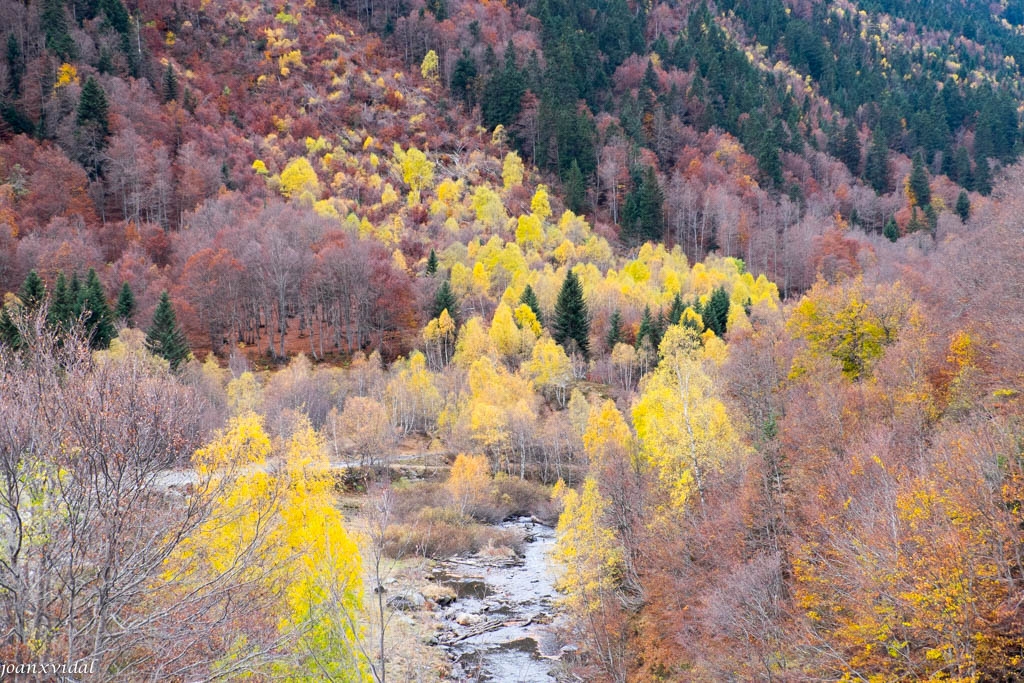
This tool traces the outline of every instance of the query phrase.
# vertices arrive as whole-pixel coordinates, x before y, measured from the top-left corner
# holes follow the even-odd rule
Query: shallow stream
[[[557,680],[562,646],[556,635],[557,620],[556,593],[548,556],[554,545],[554,529],[524,518],[499,525],[503,528],[520,528],[526,537],[522,557],[504,561],[489,561],[478,556],[444,562],[435,568],[432,579],[455,590],[457,597],[443,612],[446,629],[439,639],[439,646],[445,648],[452,662],[451,681],[488,681],[504,683],[540,683]]]

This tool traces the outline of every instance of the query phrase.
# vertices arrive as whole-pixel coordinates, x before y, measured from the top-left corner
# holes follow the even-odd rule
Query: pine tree
[[[436,275],[438,268],[438,259],[435,250],[431,249],[427,260],[426,267],[426,275],[431,276]]]
[[[124,282],[120,291],[116,304],[114,314],[114,320],[123,321],[126,326],[132,327],[134,314],[136,310],[136,301],[134,295],[128,282]]]
[[[34,268],[26,277],[18,291],[18,297],[27,313],[34,313],[40,308],[46,297],[46,286]]]
[[[984,196],[988,196],[992,192],[991,175],[991,171],[987,157],[979,154],[976,158],[976,167],[974,173],[974,190]]]
[[[859,174],[860,160],[860,144],[858,132],[853,119],[849,119],[838,142],[837,156],[848,168],[855,177]]]
[[[933,205],[929,204],[924,207],[925,222],[925,226],[930,233],[934,236],[937,229],[938,214]]]
[[[966,223],[970,215],[971,205],[967,192],[961,189],[956,203],[955,208],[957,214],[960,218],[962,223]]]
[[[674,325],[678,325],[685,310],[685,306],[678,292],[674,297],[669,311],[668,320],[669,324]]]
[[[864,178],[877,194],[886,194],[889,190],[890,171],[889,166],[889,151],[887,141],[882,129],[878,127],[873,134],[864,167]]]
[[[919,231],[923,228],[918,215],[917,206],[912,207],[912,216],[906,227],[906,232],[909,234]]]
[[[468,49],[464,48],[462,54],[455,64],[451,79],[451,91],[469,107],[473,107],[475,103],[475,84],[477,76],[477,66]]]
[[[178,100],[178,81],[172,64],[169,60],[163,77],[162,100],[165,103]]]
[[[915,155],[913,159],[913,163],[908,185],[913,197],[915,205],[923,207],[929,205],[931,200],[931,195],[929,183],[929,177],[925,166],[922,152],[919,150]]]
[[[898,227],[894,218],[891,218],[884,224],[883,235],[892,242],[896,242],[899,236],[899,232]]]
[[[68,311],[69,319],[73,321],[78,319],[81,315],[82,311],[83,297],[83,292],[80,280],[77,272],[74,272],[68,286]]]
[[[152,353],[168,361],[172,370],[176,370],[183,361],[187,359],[190,353],[186,338],[177,323],[176,316],[167,292],[163,291],[153,317],[152,325],[147,332],[146,345]]]
[[[8,33],[6,48],[6,59],[8,67],[8,71],[11,90],[14,96],[20,95],[21,91],[21,79],[24,73],[25,66],[22,57],[20,45],[14,33]]]
[[[0,305],[0,344],[16,350],[20,348],[22,343],[20,332],[11,312],[12,306],[10,305],[4,306]]]
[[[459,308],[457,300],[448,280],[444,280],[436,291],[431,312],[431,319],[438,318],[443,311],[447,310],[450,317],[457,323],[459,322]]]
[[[121,0],[98,0],[98,8],[103,11],[107,21],[111,27],[121,35],[123,47],[127,47],[127,40],[130,36],[131,27],[130,16],[127,10]]]
[[[64,273],[60,271],[57,276],[47,316],[47,321],[50,328],[59,331],[68,331],[71,321],[71,312],[74,307],[70,297],[70,293]]]
[[[63,0],[44,0],[40,17],[40,24],[44,31],[46,48],[53,52],[64,61],[69,61],[77,56],[77,47],[69,32],[68,23]]]
[[[663,195],[652,167],[647,167],[642,175],[634,171],[634,188],[627,197],[623,210],[623,241],[634,245],[649,241],[660,241],[664,235]]]
[[[723,287],[719,287],[714,290],[705,307],[704,307],[702,316],[707,329],[711,329],[716,335],[720,337],[724,335],[726,331],[730,300],[728,294]]]
[[[90,269],[82,293],[82,301],[81,308],[84,316],[83,320],[84,328],[90,341],[90,347],[94,349],[104,349],[108,347],[112,339],[116,336],[116,332],[109,307],[102,286],[94,269]]]
[[[964,188],[968,190],[973,189],[973,175],[970,158],[967,149],[961,146],[956,149],[953,160],[953,179]]]
[[[504,65],[501,71],[495,71],[486,84],[481,100],[481,109],[484,125],[488,128],[493,128],[500,124],[507,126],[513,123],[519,115],[522,97],[525,93],[525,77],[517,66],[514,46],[510,38],[507,44],[504,55]]]
[[[577,160],[573,159],[572,163],[566,175],[564,185],[566,207],[578,214],[583,212],[586,207],[586,183],[583,175]]]
[[[666,326],[663,314],[659,313],[658,319],[653,319],[649,306],[645,306],[645,308],[637,335],[636,344],[637,349],[641,348],[645,339],[649,341],[651,349],[656,352],[660,344],[664,329]]]
[[[531,285],[527,284],[520,298],[520,304],[526,304],[531,309],[539,324],[542,326],[544,325],[543,314],[540,307],[539,302]]]
[[[104,91],[94,78],[89,76],[82,88],[77,113],[76,123],[80,127],[93,125],[105,136],[109,134],[108,103]]]
[[[614,349],[615,345],[622,341],[622,322],[621,315],[618,309],[615,309],[610,319],[608,331],[606,337],[606,345],[609,352]]]
[[[574,351],[581,353],[585,358],[589,357],[589,333],[590,323],[581,285],[575,274],[570,270],[564,281],[556,302],[552,336],[570,354]]]

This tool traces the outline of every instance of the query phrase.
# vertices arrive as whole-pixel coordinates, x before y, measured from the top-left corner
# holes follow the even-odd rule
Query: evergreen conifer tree
[[[629,244],[638,244],[648,241],[658,241],[662,239],[664,231],[663,202],[663,195],[653,168],[649,167],[642,174],[634,172],[634,188],[627,197],[623,210],[623,240]]]
[[[504,64],[502,70],[492,73],[484,88],[481,101],[481,111],[484,123],[487,128],[493,128],[500,124],[507,126],[514,122],[519,114],[522,98],[525,93],[525,77],[517,66],[514,46],[510,38],[507,44],[504,55]]]
[[[570,269],[564,281],[556,302],[552,334],[553,339],[560,344],[571,354],[574,350],[580,352],[585,358],[589,357],[589,337],[590,323],[586,305],[583,296],[582,288],[576,275]]]
[[[615,345],[622,341],[622,324],[621,315],[618,309],[615,309],[610,319],[608,331],[606,337],[606,345],[609,352],[614,349]]]
[[[34,268],[29,272],[18,291],[18,296],[22,305],[27,312],[32,313],[38,310],[43,303],[46,297],[46,286]]]
[[[657,352],[657,348],[662,342],[663,326],[665,319],[662,314],[658,314],[658,319],[655,319],[650,313],[650,306],[644,306],[643,312],[643,316],[640,320],[640,328],[637,332],[637,348],[643,346],[644,339],[649,340],[651,349]]]
[[[103,136],[109,135],[108,104],[104,91],[94,78],[89,76],[82,88],[77,113],[76,123],[80,127],[94,125]]]
[[[109,307],[102,286],[94,269],[90,269],[83,290],[82,288],[81,306],[84,328],[90,340],[90,347],[94,349],[104,349],[108,347],[112,339],[116,336],[116,332]]]
[[[539,324],[543,326],[544,323],[543,316],[536,294],[531,285],[527,284],[520,298],[520,303],[529,306],[536,318]]]
[[[896,242],[899,236],[899,232],[898,227],[894,218],[891,218],[884,224],[883,235],[892,242]]]
[[[47,321],[50,327],[60,333],[69,329],[71,320],[71,312],[74,307],[70,298],[70,293],[64,273],[60,271],[57,275],[47,317]]]
[[[924,162],[924,157],[920,150],[914,155],[912,169],[909,180],[909,188],[913,196],[917,206],[924,207],[930,204],[931,200],[931,195],[929,183],[929,177]]]
[[[83,292],[81,283],[77,271],[72,276],[68,288],[68,312],[70,320],[76,320],[82,314]]]
[[[178,96],[178,83],[176,74],[170,61],[169,60],[163,76],[162,93],[162,101],[166,103],[177,100]]]
[[[672,325],[679,324],[685,310],[685,306],[678,292],[673,298],[668,317],[668,323]]]
[[[462,54],[455,64],[451,79],[451,91],[469,107],[473,107],[475,103],[475,83],[477,76],[477,66],[468,49],[464,48]]]
[[[929,204],[924,207],[925,226],[930,233],[934,236],[937,229],[938,214],[933,205]]]
[[[120,291],[116,304],[114,314],[115,319],[122,322],[129,327],[133,327],[133,319],[136,308],[136,301],[134,295],[128,282],[124,282]]]
[[[838,157],[847,166],[851,173],[855,176],[859,175],[860,159],[860,142],[858,132],[855,124],[852,118],[848,120],[838,144]]]
[[[21,79],[24,73],[24,65],[20,45],[14,33],[12,32],[8,34],[6,49],[6,58],[8,66],[9,81],[12,93],[16,96],[20,95],[21,91]]]
[[[427,260],[426,267],[426,275],[431,276],[436,275],[438,268],[438,261],[436,253],[434,249],[431,249]]]
[[[978,155],[976,159],[976,167],[974,173],[974,190],[985,196],[987,196],[992,192],[991,175],[991,171],[987,157],[983,155]]]
[[[184,334],[178,325],[175,313],[169,299],[168,293],[163,290],[158,304],[155,310],[151,326],[147,332],[146,345],[152,353],[167,360],[172,370],[176,370],[182,362],[188,358],[190,351]]]
[[[889,164],[889,152],[887,140],[881,128],[877,128],[873,134],[865,163],[864,178],[877,194],[886,194],[889,190],[890,173]]]
[[[564,186],[566,206],[573,212],[578,214],[584,212],[586,205],[586,183],[583,175],[577,160],[574,158],[566,175]]]
[[[707,329],[711,329],[719,337],[725,335],[730,303],[728,294],[723,287],[718,287],[713,292],[707,304],[704,308],[702,317]]]
[[[922,229],[922,225],[919,218],[916,205],[912,209],[912,216],[906,227],[906,231],[908,234],[916,232]]]
[[[973,189],[973,175],[970,158],[967,149],[963,146],[959,146],[954,153],[952,178],[965,189],[969,190]]]
[[[16,350],[21,347],[21,338],[20,333],[11,312],[13,305],[0,305],[0,344]]]
[[[62,0],[44,0],[40,17],[40,25],[44,32],[46,48],[51,50],[64,61],[70,60],[77,56],[77,47],[69,32],[67,17]]]
[[[955,207],[956,213],[960,218],[962,223],[966,223],[966,222],[970,215],[971,205],[967,192],[963,190],[959,194]]]
[[[431,319],[439,317],[442,312],[447,310],[450,317],[457,323],[459,322],[459,308],[457,300],[454,293],[451,289],[450,282],[446,279],[441,284],[436,291],[431,312]]]

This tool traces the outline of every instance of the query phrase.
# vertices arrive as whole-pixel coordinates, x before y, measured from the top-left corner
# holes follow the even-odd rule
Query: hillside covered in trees
[[[1024,356],[1021,125],[1024,10],[1020,3],[752,0],[706,2],[389,0],[333,1],[0,0],[0,603],[0,662],[96,661],[103,679],[435,680],[455,671],[430,642],[431,604],[398,620],[387,586],[419,576],[424,562],[475,552],[512,555],[524,540],[490,525],[514,514],[558,522],[553,562],[562,599],[560,675],[613,681],[830,680],[1016,681],[1024,670]],[[396,465],[443,460],[418,482]]]

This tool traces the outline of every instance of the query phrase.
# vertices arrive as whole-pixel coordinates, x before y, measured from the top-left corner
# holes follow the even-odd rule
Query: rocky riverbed
[[[441,628],[431,642],[444,650],[451,663],[449,681],[489,681],[505,683],[539,683],[564,679],[561,656],[574,649],[558,639],[559,618],[555,604],[557,595],[548,556],[554,545],[554,529],[527,518],[501,523],[502,528],[519,529],[524,536],[521,555],[504,558],[494,558],[485,553],[438,563],[427,577],[441,596],[437,614]]]

